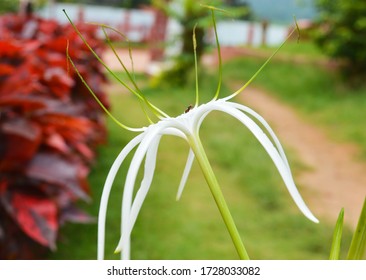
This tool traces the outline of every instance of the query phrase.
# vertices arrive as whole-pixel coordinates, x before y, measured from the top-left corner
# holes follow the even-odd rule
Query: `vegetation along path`
[[[340,143],[331,140],[322,129],[305,121],[299,116],[295,110],[277,100],[265,92],[256,88],[249,88],[240,95],[242,103],[251,107],[259,112],[269,122],[284,145],[295,152],[302,164],[305,164],[306,168],[302,168],[297,172],[295,172],[295,179],[297,183],[302,189],[306,201],[315,214],[321,220],[325,218],[335,222],[341,208],[344,207],[345,211],[345,222],[354,228],[356,226],[366,192],[366,163],[356,160],[358,150],[356,146],[350,144]]]

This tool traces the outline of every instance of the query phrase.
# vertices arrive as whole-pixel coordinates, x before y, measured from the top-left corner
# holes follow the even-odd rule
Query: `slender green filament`
[[[138,92],[134,90],[119,78],[104,62],[89,44],[81,33],[75,25],[71,20],[67,14],[65,10],[63,10],[70,23],[74,29],[75,31],[84,43],[93,54],[96,58],[105,68],[110,74],[124,86],[132,93],[136,95],[138,97],[142,99],[144,98]]]
[[[218,38],[218,36],[216,22],[214,11],[214,9],[211,9],[213,25],[214,29],[216,43],[218,55],[219,65],[219,76],[217,89],[214,98],[214,100],[218,99],[221,88],[222,78],[222,61],[220,45]]]
[[[97,96],[87,83],[81,74],[78,70],[71,57],[70,58],[69,49],[69,42],[67,42],[66,51],[66,55],[68,60],[71,64],[74,69],[81,80],[82,82],[86,87],[92,95],[96,101],[99,105],[105,112],[116,124],[125,129],[130,131],[134,131],[138,132],[139,131],[143,131],[143,128],[134,128],[127,126],[123,124],[114,117],[111,113],[104,105]]]
[[[134,73],[134,65],[132,56],[132,52],[129,40],[128,39],[125,35],[114,28],[104,24],[99,24],[93,23],[101,27],[106,39],[106,41],[108,45],[112,50],[115,56],[123,68],[129,79],[132,83],[136,90],[142,96],[143,100],[139,99],[141,107],[146,117],[150,124],[154,123],[153,122],[149,116],[147,110],[146,112],[145,106],[148,106],[153,113],[159,118],[161,117],[159,116],[164,114],[157,108],[152,105],[145,97],[141,91],[136,83]],[[132,71],[132,75],[123,62],[117,53],[112,43],[108,34],[105,29],[107,28],[110,29],[118,34],[126,40],[128,44],[130,62],[131,62]],[[166,113],[164,116],[167,117]]]
[[[240,88],[228,97],[226,98],[229,99],[230,99],[234,97],[240,93],[251,84],[251,83],[259,74],[267,65],[272,59],[279,51],[285,44],[290,37],[292,36],[295,31],[298,31],[298,25],[296,24],[297,27],[290,32],[290,33],[284,41],[271,55],[247,82]]]
[[[133,89],[127,84],[118,77],[105,63],[93,49],[72,21],[64,9],[63,11],[64,13],[77,34],[92,53],[96,58],[112,76],[128,90],[136,96],[141,100],[146,103],[146,104],[156,116],[160,119],[165,118],[163,117],[168,117],[168,115],[155,106],[149,102],[146,98],[139,90],[137,86],[134,86],[138,89],[137,90]],[[134,85],[134,81],[130,75],[131,74],[128,74],[128,76]],[[130,72],[129,71],[125,71],[128,73]]]
[[[196,108],[199,104],[199,94],[198,77],[198,70],[197,53],[197,44],[195,32],[197,25],[196,23],[193,29],[193,33],[192,37],[193,41],[194,61],[195,67],[195,78],[196,96],[195,106]]]
[[[113,52],[118,61],[123,68],[127,75],[129,79],[133,84],[137,92],[138,92],[142,95],[141,91],[136,83],[135,78],[131,76],[131,74],[117,53],[113,45],[107,32],[106,33],[106,28],[110,29],[117,33],[122,37],[125,39],[128,44],[129,54],[130,61],[132,66],[132,72],[134,75],[134,66],[132,57],[132,53],[130,43],[127,37],[112,27],[102,24],[95,24],[101,27],[103,32],[106,39],[106,42]]]

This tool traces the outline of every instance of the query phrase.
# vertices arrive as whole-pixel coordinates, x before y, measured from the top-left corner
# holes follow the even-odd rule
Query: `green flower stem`
[[[205,178],[208,184],[217,206],[225,223],[231,237],[240,259],[245,260],[249,260],[249,257],[240,236],[234,221],[232,217],[229,209],[227,205],[222,192],[215,175],[213,170],[210,164],[200,139],[197,135],[197,137],[190,137],[189,142],[190,140],[191,147],[199,164],[201,168]]]

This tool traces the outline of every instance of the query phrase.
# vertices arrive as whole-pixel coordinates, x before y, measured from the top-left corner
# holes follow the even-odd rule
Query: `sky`
[[[249,4],[253,11],[256,17],[278,23],[289,23],[293,22],[293,17],[296,16],[297,20],[304,19],[313,19],[316,15],[316,9],[314,5],[315,0],[241,0],[241,2],[245,2]]]

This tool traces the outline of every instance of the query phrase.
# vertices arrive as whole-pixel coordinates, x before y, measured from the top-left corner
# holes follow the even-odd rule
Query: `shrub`
[[[0,18],[0,243],[0,259],[21,259],[40,258],[42,253],[56,248],[59,226],[68,221],[79,222],[88,222],[91,218],[76,207],[76,202],[80,200],[90,201],[87,176],[95,155],[95,148],[105,140],[106,134],[102,111],[72,68],[68,67],[65,50],[69,39],[71,57],[87,82],[103,102],[108,103],[102,86],[106,79],[99,65],[70,25],[61,25],[54,21],[41,19],[34,16],[24,17],[13,15],[6,15]],[[103,46],[101,41],[97,39],[95,27],[77,23],[78,27],[96,51],[101,53]]]
[[[325,52],[332,57],[341,60],[341,64],[343,73],[348,80],[352,82],[358,82],[363,81],[366,75],[366,2],[362,0],[318,0],[318,6],[320,13],[320,21],[321,27],[316,35],[316,41]]]

